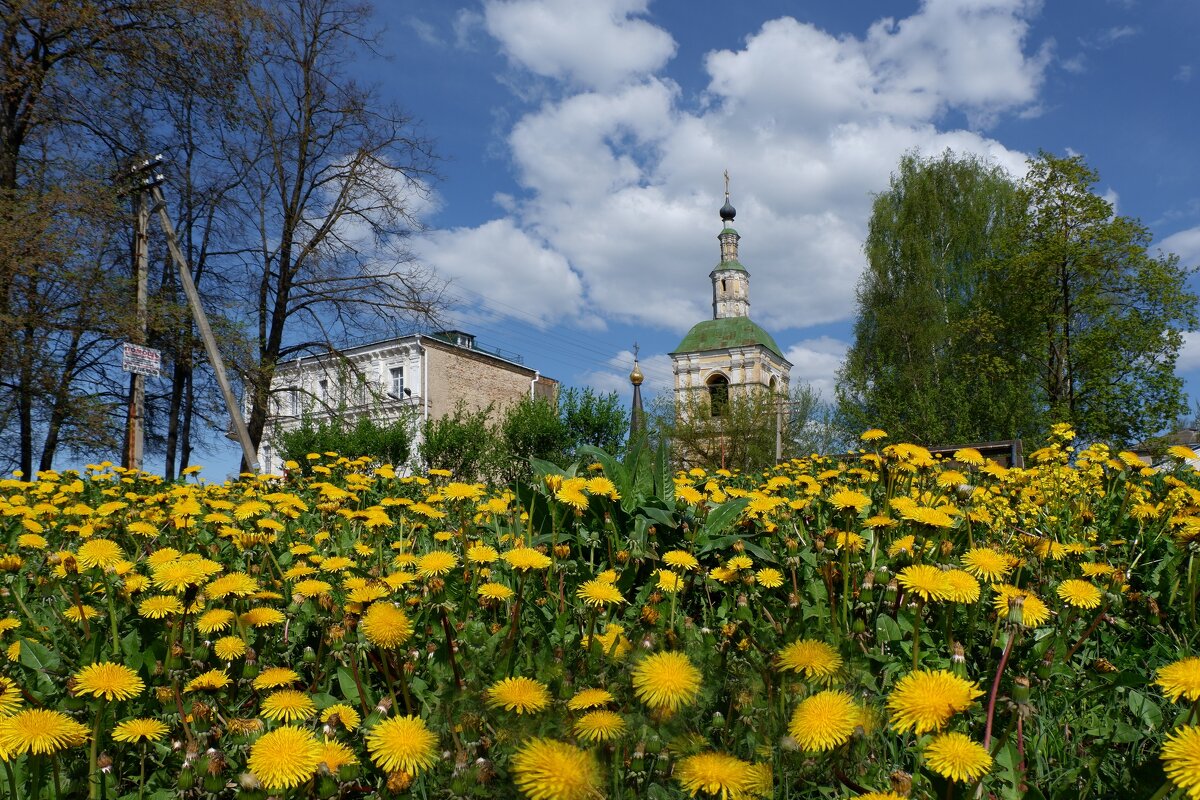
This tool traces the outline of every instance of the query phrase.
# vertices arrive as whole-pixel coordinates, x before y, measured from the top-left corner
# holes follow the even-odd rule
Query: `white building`
[[[460,330],[426,335],[414,334],[349,348],[334,354],[302,357],[278,365],[272,384],[272,405],[258,456],[264,472],[281,472],[282,460],[277,448],[280,434],[299,427],[306,417],[317,423],[337,418],[351,424],[365,414],[381,424],[405,418],[412,423],[414,455],[420,446],[423,423],[453,413],[460,404],[470,412],[492,406],[496,415],[523,397],[542,397],[552,400],[557,396],[558,382],[523,364],[518,356],[477,347],[473,336]]]

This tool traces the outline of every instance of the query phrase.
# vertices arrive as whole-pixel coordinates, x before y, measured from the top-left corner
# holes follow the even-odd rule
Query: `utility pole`
[[[148,159],[134,166],[131,171],[137,182],[132,190],[136,195],[136,206],[134,240],[134,277],[136,288],[136,326],[133,337],[134,344],[144,347],[147,343],[148,307],[149,225],[150,212],[145,192],[161,179],[162,175],[155,175],[153,171],[161,162],[160,156],[155,159]],[[145,374],[136,370],[131,372],[125,448],[123,460],[125,468],[137,470],[142,469],[144,450]]]
[[[155,185],[149,189],[162,227],[166,235],[168,250],[178,269],[181,284],[205,347],[206,353],[212,367],[227,406],[242,448],[244,462],[252,471],[259,472],[260,466],[244,420],[228,379],[225,367],[186,260],[179,246],[175,230],[166,207],[166,201],[159,186]]]

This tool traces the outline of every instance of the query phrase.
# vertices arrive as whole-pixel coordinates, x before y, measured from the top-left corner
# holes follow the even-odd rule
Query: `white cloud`
[[[751,272],[752,316],[774,334],[848,319],[854,312],[854,288],[864,263],[861,249],[873,193],[883,190],[902,153],[915,147],[931,156],[947,148],[990,157],[1014,174],[1024,174],[1024,157],[976,131],[938,128],[950,110],[983,125],[998,115],[1034,113],[1050,50],[1027,42],[1034,0],[928,0],[909,18],[880,20],[860,37],[834,35],[788,17],[767,22],[738,48],[706,55],[707,87],[699,97],[688,97],[661,69],[675,48],[670,36],[645,18],[646,0],[618,0],[581,4],[558,0],[496,0],[485,5],[488,29],[508,56],[537,75],[536,81],[558,80],[559,94],[518,119],[506,141],[522,195],[503,200],[504,219],[440,234],[424,255],[445,274],[460,276],[478,291],[530,298],[505,302],[525,308],[563,292],[569,297],[545,319],[614,320],[681,332],[712,313],[708,273],[717,262],[722,170],[730,170],[743,260]],[[511,265],[528,263],[531,251],[560,287],[503,282]],[[609,46],[616,39],[633,44],[627,51]]]
[[[445,46],[444,43],[433,25],[428,22],[415,17],[410,17],[407,21],[408,25],[419,39],[427,44],[437,47]]]
[[[485,25],[511,61],[543,77],[565,80],[586,88],[612,88],[635,76],[659,70],[675,52],[676,44],[667,32],[640,18],[647,10],[647,0],[491,0],[484,7]]]
[[[1185,83],[1190,82],[1193,72],[1192,66],[1188,64],[1180,65],[1174,77],[1175,80]]]
[[[602,392],[615,392],[623,398],[632,397],[632,387],[629,380],[629,373],[633,370],[634,356],[631,350],[622,350],[607,361],[609,368],[585,372],[581,377],[581,383]],[[644,403],[648,403],[652,397],[674,389],[674,378],[670,356],[664,353],[647,355],[639,354],[639,367],[643,374],[642,394]]]
[[[1200,369],[1200,332],[1184,332],[1184,340],[1176,362],[1176,373],[1186,373]]]
[[[841,366],[849,346],[848,342],[828,336],[800,340],[786,350],[785,356],[793,365],[791,376],[792,384],[808,383],[820,393],[822,399],[827,402],[833,402],[835,395],[836,375]]]
[[[1177,254],[1185,265],[1194,266],[1200,265],[1200,226],[1190,228],[1180,231],[1165,238],[1157,245],[1163,252]]]
[[[455,295],[455,284],[467,289],[465,306],[471,305],[471,298],[486,297],[492,303],[458,312],[486,316],[520,316],[524,321],[541,326],[578,315],[583,312],[581,282],[564,257],[506,219],[489,221],[479,227],[436,231],[416,242],[416,255],[426,263],[435,264],[442,273],[454,279],[448,293]]]

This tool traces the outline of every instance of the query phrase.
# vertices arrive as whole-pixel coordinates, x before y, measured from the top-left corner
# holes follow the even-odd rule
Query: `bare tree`
[[[333,342],[347,340],[365,328],[394,331],[431,312],[439,305],[440,285],[432,274],[412,261],[404,242],[420,226],[414,211],[426,195],[433,162],[431,150],[411,118],[382,102],[375,90],[358,85],[344,72],[351,51],[371,46],[364,32],[370,9],[339,0],[298,0],[277,6],[273,22],[264,32],[262,64],[250,74],[246,89],[252,109],[248,122],[252,130],[241,153],[246,176],[243,212],[256,242],[242,253],[255,345],[243,373],[250,410],[248,426],[255,447],[261,442],[268,413],[272,379],[279,361],[303,352],[333,349]]]

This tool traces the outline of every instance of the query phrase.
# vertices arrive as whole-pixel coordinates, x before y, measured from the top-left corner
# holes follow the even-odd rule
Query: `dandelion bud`
[[[629,551],[625,550],[619,550],[616,555],[616,559],[619,563],[623,564],[627,562],[630,557]]]
[[[387,715],[391,709],[392,703],[391,699],[387,697],[383,697],[376,706],[376,710],[382,715]]]
[[[742,593],[737,596],[737,608],[744,608],[748,606],[748,598],[746,594]]]
[[[789,608],[794,609],[800,607],[800,599],[799,595],[793,592],[789,592],[787,602]]]
[[[1030,696],[1030,682],[1028,678],[1024,677],[1015,677],[1012,697],[1017,704],[1028,704]]]
[[[786,548],[788,552],[796,552],[799,546],[799,542],[796,538],[792,537],[787,537],[784,542]]]
[[[732,544],[732,548],[735,552],[740,553],[744,552],[745,548],[744,544],[741,540],[737,540]]]
[[[559,544],[554,547],[553,550],[556,557],[560,559],[566,559],[570,554],[570,546],[565,544]]]
[[[103,774],[107,774],[111,772],[112,768],[112,758],[106,753],[100,753],[97,758],[97,765]]]
[[[1023,614],[1024,596],[1018,594],[1009,598],[1008,605],[1008,623],[1013,626],[1021,626],[1023,623]]]
[[[321,798],[332,798],[338,793],[339,789],[338,781],[331,774],[323,774],[318,778],[317,789],[317,795]]]
[[[885,590],[885,599],[892,602],[896,597],[899,591],[899,584],[897,578],[892,578],[887,584]]]
[[[904,796],[908,796],[911,791],[912,785],[912,775],[901,770],[895,770],[888,776],[892,791],[897,794]]]
[[[718,711],[713,714],[711,721],[710,727],[715,730],[719,730],[724,729],[726,724],[724,715]]]
[[[952,649],[951,665],[953,674],[961,678],[967,679],[967,672],[965,660],[965,652],[962,643],[954,642]]]
[[[305,663],[314,663],[316,660],[316,654],[311,646],[306,646],[302,655],[302,661]]]
[[[257,790],[261,785],[256,776],[249,772],[243,772],[238,777],[238,785],[241,790]]]
[[[399,770],[389,774],[387,780],[386,784],[389,791],[395,793],[404,791],[411,785],[413,778],[406,770]]]
[[[177,783],[177,788],[184,792],[191,790],[195,785],[196,780],[195,775],[190,767],[184,767],[179,776]]]

